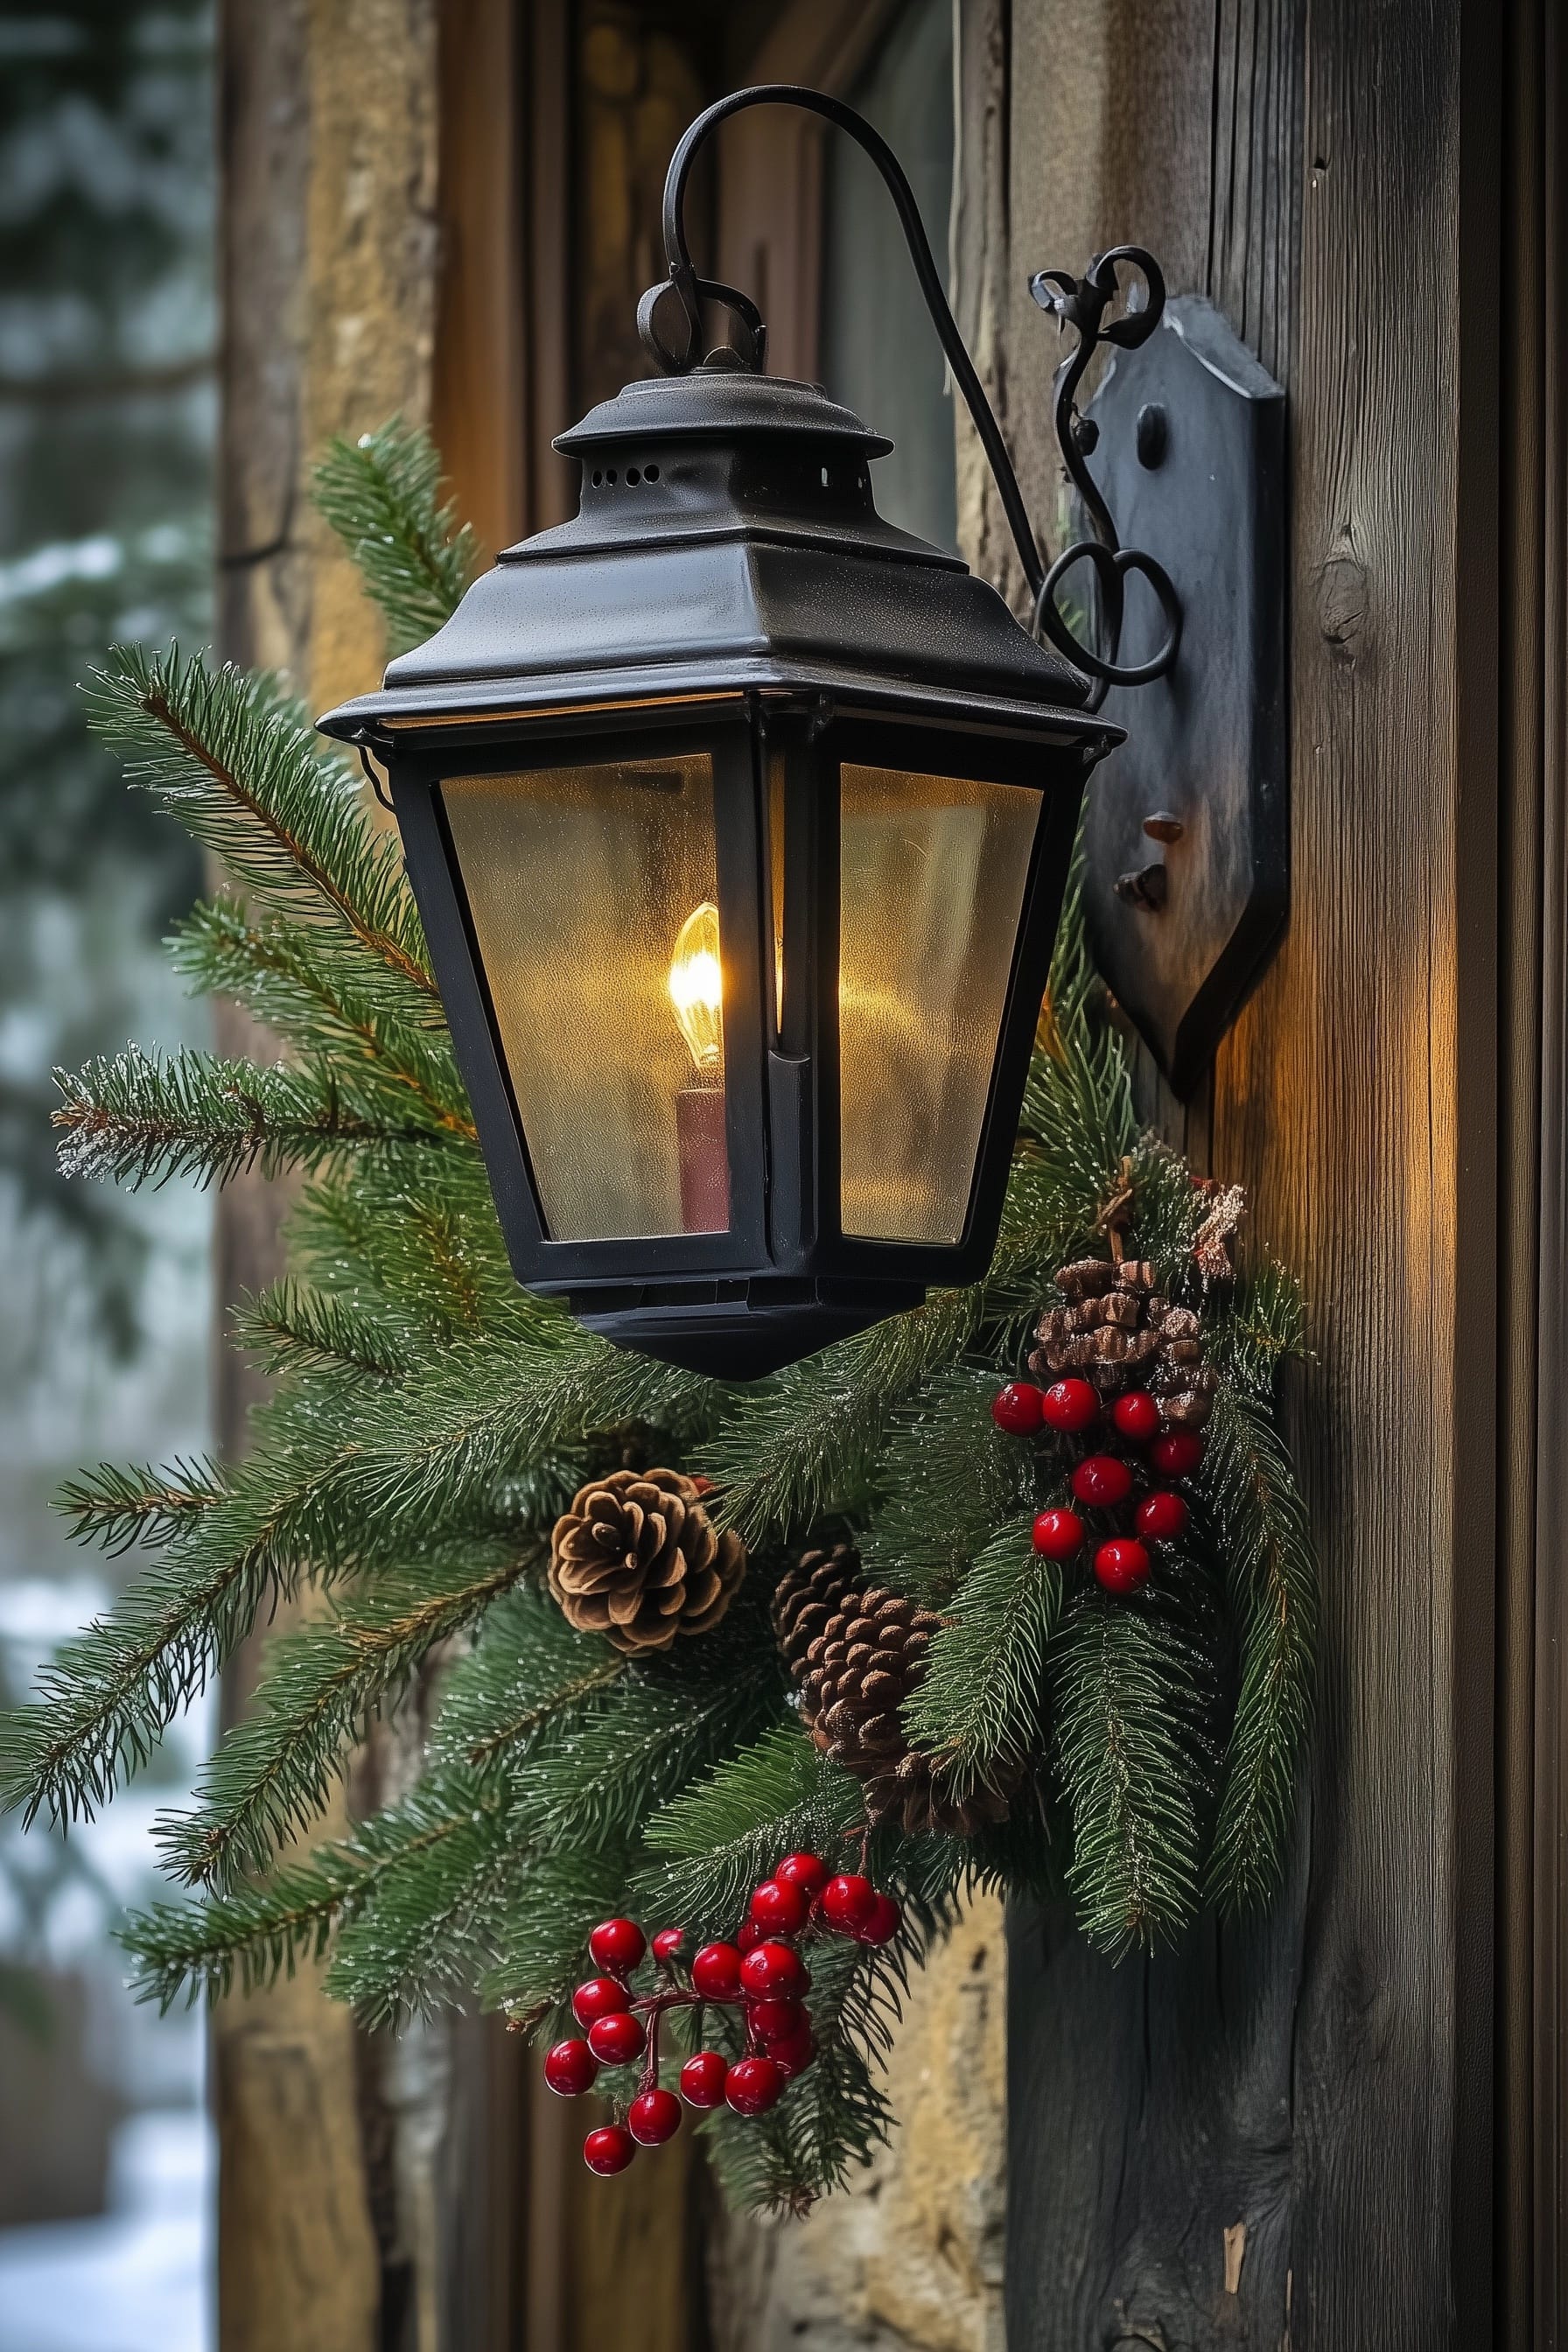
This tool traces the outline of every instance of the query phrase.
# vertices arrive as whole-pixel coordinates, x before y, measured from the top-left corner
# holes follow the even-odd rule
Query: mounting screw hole
[[[594,469],[591,478],[592,486],[596,488],[601,486],[603,481],[602,469]]]
[[[627,467],[626,478],[627,486],[637,486],[641,478],[639,471],[637,467]]]
[[[1161,404],[1150,402],[1139,409],[1136,420],[1136,448],[1139,461],[1146,469],[1154,470],[1162,465],[1167,453],[1169,439],[1169,424],[1166,412]]]
[[[656,464],[650,464],[644,468],[644,479],[648,483],[656,483],[659,478],[659,467]]]

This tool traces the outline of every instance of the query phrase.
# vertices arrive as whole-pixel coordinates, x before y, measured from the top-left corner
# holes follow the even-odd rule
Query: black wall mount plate
[[[1099,429],[1091,467],[1125,545],[1145,551],[1165,567],[1183,601],[1183,635],[1173,669],[1153,682],[1110,691],[1103,712],[1127,729],[1127,740],[1097,770],[1087,796],[1085,904],[1090,945],[1100,971],[1179,1097],[1190,1096],[1278,940],[1287,916],[1289,876],[1289,736],[1286,635],[1286,395],[1209,303],[1185,297],[1169,302],[1159,328],[1141,348],[1119,352],[1088,412]],[[1131,583],[1119,659],[1136,663],[1153,644],[1162,625],[1151,594]]]

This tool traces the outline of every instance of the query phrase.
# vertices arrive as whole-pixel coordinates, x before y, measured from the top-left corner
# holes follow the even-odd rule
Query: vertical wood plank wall
[[[1009,2341],[1021,2352],[1123,2343],[1389,2352],[1492,2342],[1499,894],[1497,341],[1500,105],[1508,16],[1443,0],[1013,0],[1003,61],[1007,125],[1005,373],[1009,423],[1033,501],[1047,509],[1054,481],[1044,397],[1054,342],[1023,294],[1028,273],[1129,237],[1156,249],[1176,290],[1208,293],[1289,388],[1290,398],[1293,914],[1285,948],[1220,1055],[1208,1099],[1151,1107],[1198,1155],[1251,1187],[1255,1232],[1304,1271],[1320,1360],[1299,1399],[1295,1432],[1322,1549],[1326,1599],[1319,1732],[1291,1886],[1268,1923],[1199,1932],[1183,1951],[1110,1971],[1051,1916],[1015,1921],[1011,2060]],[[1236,2291],[1226,2289],[1225,2232],[1246,2230]],[[964,190],[976,218],[995,192]]]

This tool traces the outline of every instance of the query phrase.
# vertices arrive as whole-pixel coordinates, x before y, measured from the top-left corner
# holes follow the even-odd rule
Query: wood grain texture
[[[1505,655],[1502,896],[1510,915],[1502,968],[1503,1184],[1508,1218],[1501,1299],[1499,1675],[1500,1734],[1499,2160],[1497,2341],[1558,2352],[1568,2340],[1564,2146],[1568,2126],[1568,1878],[1562,1861],[1568,1839],[1568,1620],[1561,1567],[1561,1534],[1568,1504],[1568,1356],[1563,1304],[1568,1276],[1568,40],[1552,0],[1520,0],[1507,82],[1504,268],[1509,299],[1521,305],[1502,353],[1505,430],[1501,637]]]
[[[1009,2322],[1017,2352],[1141,2343],[1349,2351],[1486,2343],[1490,2334],[1495,1127],[1497,635],[1488,625],[1497,499],[1481,374],[1496,241],[1496,116],[1483,26],[1455,0],[1394,7],[1301,0],[1067,1],[1013,11],[1011,216],[1014,277],[1134,236],[1168,259],[1173,287],[1210,293],[1292,394],[1293,906],[1287,945],[1220,1056],[1212,1093],[1212,1165],[1249,1183],[1258,1231],[1304,1271],[1321,1360],[1292,1415],[1323,1557],[1326,1601],[1318,1739],[1291,1883],[1269,1921],[1241,1932],[1205,1927],[1180,1953],[1110,1971],[1051,1917],[1014,1923]],[[1043,450],[1019,410],[1040,329],[1019,306],[1010,362],[1016,439]],[[1043,501],[1051,469],[1034,454],[1028,488]],[[1204,1150],[1204,1105],[1186,1139]]]

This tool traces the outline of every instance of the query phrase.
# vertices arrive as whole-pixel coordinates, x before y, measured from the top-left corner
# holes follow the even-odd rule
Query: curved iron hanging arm
[[[732,93],[706,109],[689,127],[671,157],[664,191],[663,226],[669,280],[645,292],[637,310],[638,332],[652,359],[668,373],[688,373],[700,357],[700,299],[718,300],[738,318],[745,339],[739,354],[742,364],[759,373],[764,363],[766,330],[753,303],[726,285],[698,278],[691,262],[684,227],[684,197],[695,153],[721,121],[744,110],[764,104],[790,105],[817,115],[852,137],[870,157],[889,189],[902,228],[921,295],[984,450],[1031,593],[1039,594],[1046,574],[1022,494],[997,423],[952,312],[924,230],[914,193],[893,152],[872,125],[849,106],[826,94],[794,85],[759,85]],[[685,342],[675,349],[660,335],[655,315],[662,300],[673,292],[684,314]]]
[[[1052,270],[1030,280],[1035,299],[1079,334],[1078,347],[1058,365],[1052,386],[1055,429],[1064,465],[1082,499],[1095,535],[1068,548],[1047,568],[1042,559],[1004,438],[948,302],[911,187],[892,149],[867,120],[841,100],[802,86],[771,83],[741,89],[713,103],[692,121],[671,156],[664,191],[662,225],[669,277],[643,294],[637,309],[638,333],[652,360],[668,373],[686,374],[699,363],[701,348],[700,301],[716,300],[731,311],[741,331],[731,362],[760,373],[766,361],[766,327],[753,301],[732,287],[698,276],[691,260],[684,224],[684,196],[695,155],[720,123],[744,110],[765,104],[787,105],[817,115],[855,140],[877,167],[893,200],[922,298],[987,459],[1035,604],[1035,626],[1095,681],[1088,707],[1098,709],[1109,686],[1146,683],[1172,667],[1180,642],[1182,606],[1163,568],[1140,551],[1121,549],[1109,509],[1084,463],[1095,429],[1077,414],[1075,394],[1094,350],[1102,341],[1134,349],[1155,330],[1165,300],[1163,275],[1152,257],[1138,247],[1119,247],[1095,258],[1082,280]],[[1169,625],[1166,641],[1149,661],[1127,667],[1116,665],[1127,572],[1137,571],[1150,581]],[[1068,569],[1087,559],[1097,572],[1110,651],[1107,659],[1082,647],[1055,604],[1056,590]],[[1149,298],[1144,308],[1105,322],[1104,313],[1120,290],[1116,266],[1123,261],[1142,274]],[[672,299],[679,308],[684,340],[673,345],[660,331],[658,312]]]

